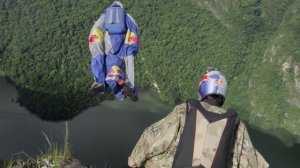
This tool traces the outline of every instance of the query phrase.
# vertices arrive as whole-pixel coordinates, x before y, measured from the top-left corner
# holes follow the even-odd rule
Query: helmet
[[[217,95],[219,96],[221,105],[224,103],[226,94],[227,92],[227,82],[225,76],[215,68],[211,67],[208,67],[207,72],[206,74],[201,77],[200,82],[198,88],[198,92],[200,99],[201,100],[205,99],[207,96],[212,95]]]
[[[114,7],[118,6],[122,8],[123,8],[123,6],[121,2],[119,1],[114,1],[111,6]]]

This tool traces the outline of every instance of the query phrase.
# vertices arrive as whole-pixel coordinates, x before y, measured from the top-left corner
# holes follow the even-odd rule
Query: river
[[[127,159],[131,151],[142,132],[144,128],[166,115],[172,108],[161,103],[155,96],[148,92],[142,92],[138,103],[131,102],[126,100],[122,102],[109,101],[105,101],[99,106],[89,108],[68,122],[69,132],[69,141],[74,155],[84,164],[99,167],[105,167],[105,165],[113,167],[126,167]],[[47,149],[47,142],[43,133],[44,132],[52,142],[62,146],[63,143],[65,128],[65,122],[53,122],[43,121],[36,116],[27,111],[24,107],[20,107],[15,101],[17,96],[17,92],[15,88],[7,82],[4,78],[0,78],[0,160],[8,160],[12,158],[21,157],[25,155],[34,156]],[[300,145],[291,140],[287,141],[280,140],[272,135],[249,125],[249,132],[254,144],[269,162],[271,167],[275,167],[295,168],[299,167]],[[281,132],[282,136],[287,133],[282,130],[276,130],[275,133]]]

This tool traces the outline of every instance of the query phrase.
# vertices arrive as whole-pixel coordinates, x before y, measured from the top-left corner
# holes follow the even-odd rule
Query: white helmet
[[[121,2],[119,1],[114,1],[111,6],[113,7],[114,6],[118,6],[122,8],[123,8],[123,6]]]
[[[227,91],[227,82],[225,76],[215,68],[211,67],[208,67],[207,72],[206,74],[202,76],[198,87],[198,92],[200,99],[201,100],[202,100],[208,96],[211,95],[217,95],[219,96],[221,105],[224,103]]]

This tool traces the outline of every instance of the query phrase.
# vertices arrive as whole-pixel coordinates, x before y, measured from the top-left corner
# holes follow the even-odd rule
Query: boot
[[[138,97],[135,93],[135,90],[129,86],[125,84],[123,88],[123,93],[127,98],[128,96],[130,100],[134,102],[138,101]]]
[[[94,82],[90,89],[89,89],[88,93],[90,96],[94,96],[98,94],[103,94],[105,90],[105,86],[102,84],[101,84]]]

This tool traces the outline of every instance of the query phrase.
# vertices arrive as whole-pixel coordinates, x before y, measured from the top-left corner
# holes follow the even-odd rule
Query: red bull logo
[[[96,42],[102,42],[103,40],[103,33],[100,29],[96,28],[94,29],[93,29],[91,34],[89,38],[89,42],[91,43]]]
[[[201,77],[201,81],[205,81],[209,80],[209,76],[208,75],[204,75]]]
[[[125,44],[129,44],[138,43],[138,39],[136,35],[128,29],[127,34],[126,32]]]
[[[130,36],[128,40],[130,44],[132,41],[134,43],[138,43],[138,38],[134,35],[135,36]]]
[[[96,35],[91,35],[89,39],[89,42],[92,43],[95,41],[99,39],[100,38]]]
[[[209,80],[209,76],[208,75],[205,75],[201,76],[201,78],[199,84],[199,86],[202,82],[207,81]]]
[[[216,82],[216,84],[220,86],[221,85],[223,85],[223,80],[219,79],[217,79]]]
[[[117,83],[121,86],[123,86],[125,82],[124,79],[123,72],[118,66],[114,65],[109,72],[105,80],[108,81],[117,81]]]
[[[112,66],[111,70],[109,71],[109,75],[115,75],[113,76],[118,75],[122,75],[123,73],[121,69],[117,66]]]

